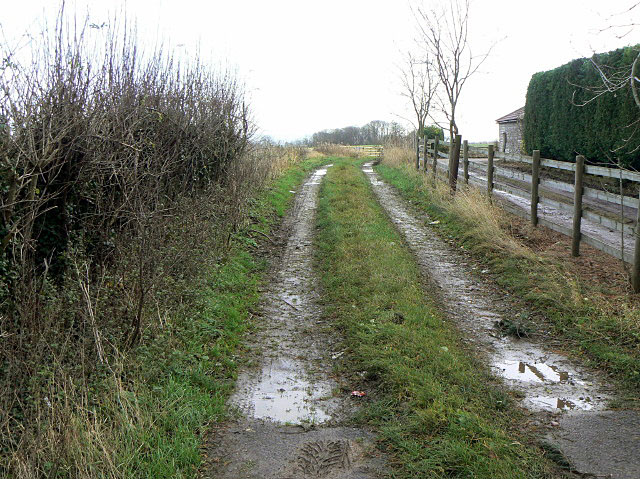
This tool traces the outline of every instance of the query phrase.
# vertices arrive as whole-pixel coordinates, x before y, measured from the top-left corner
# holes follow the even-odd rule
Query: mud
[[[626,450],[630,467],[637,475],[620,474],[619,469],[607,450],[592,447],[578,428],[564,427],[558,424],[570,424],[570,418],[580,418],[581,424],[588,424],[593,417],[593,427],[598,428],[598,413],[605,410],[611,394],[610,387],[600,381],[598,376],[555,351],[551,340],[544,344],[503,335],[497,324],[516,320],[521,312],[515,310],[490,281],[482,278],[483,273],[470,264],[467,256],[443,240],[434,229],[436,225],[428,227],[429,219],[425,214],[419,218],[411,214],[398,194],[373,171],[371,162],[362,167],[371,183],[378,200],[403,236],[416,257],[425,278],[433,287],[445,313],[455,322],[471,347],[479,352],[481,357],[486,357],[493,371],[511,388],[517,390],[522,405],[540,422],[562,434],[563,441],[551,439],[574,465],[577,470],[589,473],[591,469],[582,456],[570,452],[564,445],[571,442],[574,450],[589,450],[589,460],[614,477],[640,477],[640,457],[637,453],[638,435],[629,422],[620,421],[620,428],[616,431],[610,428],[600,428],[601,440],[618,444]],[[634,451],[615,438],[620,434],[637,438]],[[612,418],[620,412],[606,411]],[[626,412],[637,418],[637,412]]]
[[[337,382],[331,375],[334,344],[330,329],[322,323],[322,312],[318,302],[318,285],[313,272],[313,238],[318,188],[330,165],[314,172],[297,193],[295,203],[283,225],[288,237],[282,255],[273,268],[270,285],[263,294],[260,324],[249,345],[258,366],[241,371],[230,403],[237,409],[238,419],[215,432],[211,438],[205,477],[228,478],[275,478],[282,479],[304,477],[325,478],[374,478],[382,467],[381,459],[375,456],[371,435],[363,430],[341,427],[340,423],[350,415],[353,401],[340,390]]]
[[[255,424],[229,427],[218,433],[225,438],[223,445],[219,448],[221,453],[210,458],[210,470],[215,471],[206,477],[242,479],[242,478],[277,479],[320,478],[335,479],[369,479],[376,477],[373,465],[377,460],[371,458],[375,453],[370,437],[366,435],[359,429],[342,427],[322,428],[307,431],[299,427],[277,425],[270,422],[260,422]]]
[[[604,411],[591,414],[577,413],[568,413],[559,419],[559,427],[547,435],[547,440],[558,447],[573,466],[575,471],[588,477],[636,479],[640,476],[640,470],[638,457],[640,449],[640,415],[635,411]]]

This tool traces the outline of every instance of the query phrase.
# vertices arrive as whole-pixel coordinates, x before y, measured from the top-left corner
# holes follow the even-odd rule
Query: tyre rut
[[[331,374],[333,367],[331,359],[334,341],[329,330],[322,322],[322,311],[318,303],[318,285],[313,269],[313,237],[319,185],[331,164],[315,171],[297,193],[294,205],[285,220],[284,228],[290,232],[283,254],[272,271],[272,280],[263,295],[260,324],[249,345],[259,366],[241,371],[231,402],[238,410],[238,419],[223,426],[212,434],[204,477],[229,478],[290,479],[308,477],[320,478],[371,479],[379,476],[383,463],[375,456],[372,435],[361,429],[341,426],[341,422],[348,414],[349,402],[333,396],[338,384]]]
[[[416,257],[423,276],[434,289],[445,313],[458,327],[469,346],[486,359],[494,373],[502,378],[509,387],[517,390],[522,397],[521,403],[530,413],[533,423],[537,423],[542,436],[558,448],[578,472],[606,477],[637,478],[640,472],[640,457],[637,453],[640,442],[637,426],[640,421],[640,415],[635,411],[607,411],[607,401],[613,394],[611,388],[594,373],[543,344],[521,339],[517,340],[500,334],[494,324],[508,320],[517,314],[490,282],[479,278],[465,255],[444,241],[429,224],[428,216],[420,217],[414,216],[392,187],[381,181],[369,162],[364,164],[363,169],[379,202],[402,235]],[[586,431],[594,431],[599,440],[595,445]],[[616,423],[616,428],[604,426]]]

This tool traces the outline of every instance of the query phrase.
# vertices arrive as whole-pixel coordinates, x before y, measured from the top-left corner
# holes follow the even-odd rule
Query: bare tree
[[[420,135],[426,125],[426,121],[430,114],[431,106],[436,94],[439,83],[437,74],[433,62],[429,56],[425,55],[423,59],[418,59],[411,53],[407,53],[406,62],[401,70],[402,96],[406,97],[410,102],[415,115],[416,122],[414,125],[417,130],[417,135]]]
[[[451,0],[446,7],[425,8],[422,4],[413,9],[421,36],[421,40],[433,60],[436,72],[443,91],[444,98],[439,98],[441,110],[448,122],[451,141],[459,131],[456,121],[456,112],[462,90],[469,79],[480,67],[488,57],[492,47],[484,54],[474,56],[471,50],[468,33],[470,0]]]
[[[619,91],[629,89],[638,110],[632,123],[626,126],[627,133],[623,139],[623,145],[615,149],[612,153],[616,154],[624,149],[635,154],[640,148],[637,139],[637,134],[640,128],[640,92],[638,91],[640,82],[640,49],[637,45],[631,47],[633,61],[624,66],[611,68],[601,63],[595,53],[590,60],[599,75],[599,84],[585,88],[591,92],[592,97],[578,106],[583,106],[606,94],[615,94]],[[638,13],[640,2],[632,2],[629,7],[622,12],[609,16],[610,24],[598,32],[613,31],[617,39],[623,39],[636,29],[638,25],[637,19],[633,15]],[[636,241],[635,252],[636,261],[632,272],[630,273],[624,260],[621,261],[623,267],[629,276],[633,291],[636,293],[640,292],[640,278],[637,267],[638,249],[640,242],[640,235],[638,221],[636,221],[635,230]],[[620,169],[619,186],[619,193],[622,200],[620,207],[620,220],[624,225],[624,193],[622,177],[623,165],[617,156],[614,161],[607,153],[610,163],[614,164]],[[624,228],[621,228],[620,239],[622,256],[624,259]],[[640,219],[640,211],[636,217]]]
[[[579,103],[573,102],[578,106],[584,106],[594,101],[601,96],[629,88],[632,94],[636,105],[640,110],[640,95],[638,88],[640,81],[640,49],[633,47],[632,48],[635,53],[635,58],[629,67],[621,68],[610,68],[600,62],[595,54],[590,60],[598,74],[600,82],[596,85],[589,87],[577,85],[593,93],[593,95],[587,100]]]
[[[637,17],[632,16],[639,13],[640,9],[640,2],[633,1],[624,11],[612,14],[608,17],[608,21],[610,24],[600,29],[597,33],[602,33],[608,31],[613,31],[615,35],[618,39],[622,39],[626,37],[635,30],[639,23]],[[624,18],[624,20],[619,20],[620,18]]]

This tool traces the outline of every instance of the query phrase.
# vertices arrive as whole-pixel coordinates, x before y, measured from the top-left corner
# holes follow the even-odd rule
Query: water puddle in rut
[[[564,356],[545,350],[540,346],[529,341],[502,336],[494,324],[502,319],[500,312],[495,311],[497,302],[486,284],[473,276],[464,256],[443,241],[435,232],[409,213],[404,204],[391,187],[379,179],[368,162],[362,169],[368,177],[380,202],[403,235],[416,256],[421,267],[439,290],[446,310],[478,348],[489,351],[492,370],[512,387],[521,391],[524,396],[522,402],[525,407],[536,411],[582,410],[603,409],[607,398],[602,389],[591,375],[575,366]]]
[[[255,344],[262,344],[261,368],[244,371],[239,377],[236,390],[231,400],[248,419],[260,419],[282,424],[323,423],[332,419],[331,412],[336,403],[331,397],[335,382],[326,376],[331,367],[323,367],[327,351],[312,333],[321,315],[318,308],[315,281],[312,272],[312,240],[317,194],[320,183],[330,165],[315,171],[302,187],[290,216],[291,233],[282,259],[281,266],[267,292],[263,304],[262,329],[258,332]]]
[[[253,418],[269,420],[282,423],[299,424],[304,422],[317,424],[328,421],[331,417],[327,412],[315,406],[318,402],[331,395],[331,385],[326,382],[309,380],[305,371],[305,364],[287,357],[264,361],[258,381],[249,388],[247,397],[240,404],[246,409],[250,410]]]

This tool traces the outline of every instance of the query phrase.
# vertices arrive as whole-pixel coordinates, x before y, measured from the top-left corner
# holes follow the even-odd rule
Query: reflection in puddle
[[[314,185],[318,185],[320,184],[322,179],[327,173],[328,168],[332,166],[333,166],[333,164],[329,164],[324,167],[315,171],[312,175],[309,181],[305,183],[305,186]]]
[[[529,398],[528,399],[531,403],[539,408],[550,410],[548,409],[572,410],[576,409],[583,410],[589,410],[594,408],[591,397],[571,398],[572,399],[547,396],[538,396]]]
[[[562,371],[556,366],[550,366],[544,363],[534,363],[532,364],[521,361],[511,360],[506,360],[493,366],[499,370],[499,374],[508,379],[529,382],[566,382],[569,378],[569,373],[566,371]]]
[[[299,361],[279,358],[263,365],[259,382],[252,388],[250,401],[253,409],[253,417],[260,419],[269,419],[275,422],[286,423],[296,423],[307,422],[320,423],[329,420],[330,416],[317,408],[313,403],[331,394],[331,389],[328,384],[318,383],[311,384],[304,376],[304,366]]]
[[[319,309],[315,302],[315,286],[312,272],[314,212],[316,208],[318,187],[329,165],[313,173],[298,195],[290,217],[292,231],[283,254],[279,270],[270,290],[264,297],[262,322],[268,327],[258,333],[258,341],[264,353],[259,371],[246,371],[238,378],[236,390],[231,399],[250,418],[290,424],[310,423],[319,424],[331,419],[329,412],[335,410],[335,402],[331,393],[336,383],[327,376],[330,368],[312,364],[312,358],[323,357],[323,352],[318,349],[321,344],[300,336],[299,331],[317,324]],[[311,374],[312,367],[321,374]]]

